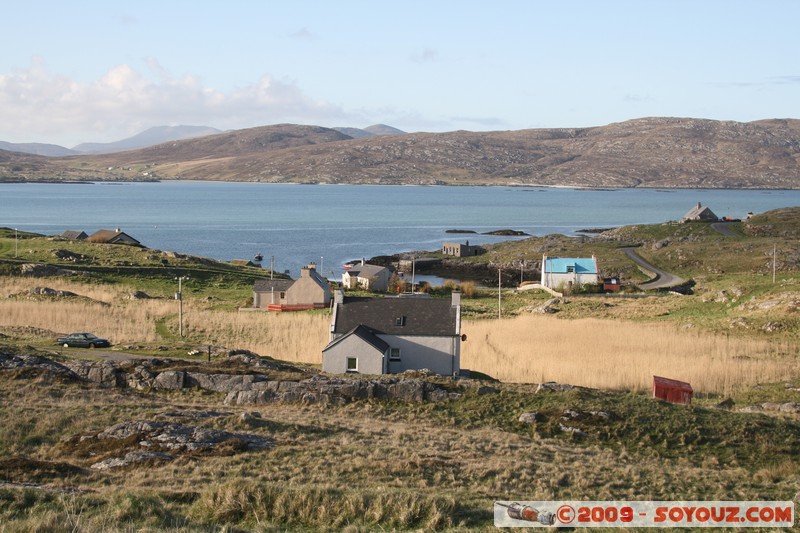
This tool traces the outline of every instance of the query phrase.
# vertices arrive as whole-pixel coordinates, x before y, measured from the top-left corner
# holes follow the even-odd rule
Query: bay
[[[521,187],[456,187],[269,184],[214,182],[163,182],[159,183],[23,184],[0,184],[0,226],[53,235],[69,229],[91,232],[119,227],[149,247],[223,260],[250,259],[259,252],[267,266],[274,255],[276,271],[288,270],[296,277],[301,266],[313,260],[327,277],[338,278],[346,261],[413,250],[437,250],[446,241],[468,241],[472,244],[496,243],[513,237],[484,236],[479,233],[509,228],[538,236],[554,233],[576,235],[578,230],[678,220],[698,202],[710,207],[718,216],[744,217],[748,213],[800,205],[800,190],[639,189],[584,189]],[[447,234],[447,229],[472,230],[478,234]]]

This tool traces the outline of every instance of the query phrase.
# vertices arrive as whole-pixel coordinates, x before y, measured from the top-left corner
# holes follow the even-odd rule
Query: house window
[[[400,348],[390,348],[389,360],[394,361],[399,361],[401,358],[400,354],[401,352]]]
[[[406,316],[400,316],[402,317],[397,317],[395,320],[395,325],[398,326],[405,326],[406,322]]]
[[[575,271],[575,267],[573,266],[567,266],[567,273],[574,273]]]
[[[349,373],[357,373],[358,371],[358,365],[357,358],[355,357],[347,357],[346,362],[346,372]]]
[[[280,298],[283,299],[285,298],[285,292],[280,292]]]

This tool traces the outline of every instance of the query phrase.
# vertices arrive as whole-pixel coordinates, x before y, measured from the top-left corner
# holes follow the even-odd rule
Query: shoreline
[[[52,184],[57,185],[86,184],[90,185],[119,184],[131,183],[136,184],[186,183],[193,184],[265,185],[300,186],[335,186],[383,187],[456,188],[496,188],[531,189],[531,192],[548,192],[545,190],[568,190],[594,192],[615,192],[627,190],[644,190],[670,192],[677,191],[740,191],[763,192],[793,192],[800,191],[800,185],[796,188],[731,187],[694,187],[643,186],[627,187],[597,186],[528,184],[513,183],[503,184],[439,184],[357,183],[297,182],[266,182],[262,181],[181,179],[175,178],[141,179],[110,179],[106,180],[45,178],[41,179],[5,179],[0,176],[0,186],[7,184]],[[536,191],[532,189],[547,189],[542,191]]]

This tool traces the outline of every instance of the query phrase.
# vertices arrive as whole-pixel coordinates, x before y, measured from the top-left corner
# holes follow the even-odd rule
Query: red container
[[[662,377],[657,376],[653,376],[653,397],[664,400],[671,403],[685,404],[687,405],[691,404],[693,389],[689,383]]]

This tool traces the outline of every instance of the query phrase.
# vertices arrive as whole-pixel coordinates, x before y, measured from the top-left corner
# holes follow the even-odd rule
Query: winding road
[[[655,277],[649,281],[639,284],[638,287],[643,290],[649,290],[673,287],[682,284],[685,280],[662,270],[656,267],[638,255],[635,247],[625,247],[621,249],[627,257],[636,263],[640,268],[649,273],[652,273]]]
[[[711,224],[711,228],[724,236],[729,237],[735,237],[740,235],[731,229],[730,224],[733,222],[717,222]]]

